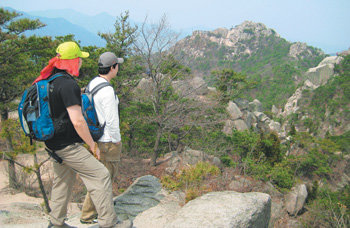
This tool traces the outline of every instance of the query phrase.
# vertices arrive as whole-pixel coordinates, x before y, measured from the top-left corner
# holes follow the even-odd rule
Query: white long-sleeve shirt
[[[94,103],[97,114],[98,119],[101,124],[106,123],[103,136],[99,140],[99,142],[109,142],[116,143],[122,140],[121,139],[119,124],[119,116],[118,109],[119,101],[118,97],[115,93],[113,87],[107,86],[99,90],[94,96]],[[90,83],[89,89],[91,92],[93,88],[99,84],[108,81],[101,77],[95,77]]]

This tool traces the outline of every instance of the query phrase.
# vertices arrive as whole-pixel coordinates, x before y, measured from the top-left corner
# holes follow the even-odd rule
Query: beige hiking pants
[[[76,178],[76,174],[78,174],[84,183],[89,193],[99,215],[98,222],[101,227],[107,227],[116,224],[116,216],[113,203],[112,187],[111,182],[110,175],[106,167],[91,155],[89,151],[80,144],[76,143],[61,150],[56,151],[57,155],[63,159],[63,163],[61,164],[53,161],[54,179],[51,196],[51,214],[50,212],[51,222],[55,225],[63,225],[67,212],[67,207]]]
[[[101,154],[100,161],[105,165],[109,172],[111,177],[112,183],[115,178],[118,174],[119,165],[121,157],[122,145],[121,141],[119,144],[107,142],[108,143],[100,142],[98,144]],[[82,211],[81,220],[87,221],[91,221],[98,213],[92,200],[91,199],[89,192],[88,192],[86,196],[83,204]]]

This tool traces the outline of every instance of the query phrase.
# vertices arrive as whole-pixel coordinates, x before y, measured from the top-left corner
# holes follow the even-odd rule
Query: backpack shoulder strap
[[[48,82],[50,82],[61,76],[66,76],[66,74],[62,73],[58,73],[56,74],[51,76],[48,80]]]
[[[103,82],[94,87],[91,91],[92,96],[93,96],[101,89],[107,86],[111,86],[112,85],[108,82]]]

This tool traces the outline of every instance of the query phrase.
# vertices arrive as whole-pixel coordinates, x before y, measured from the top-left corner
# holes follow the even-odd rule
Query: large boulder
[[[240,193],[232,191],[227,191],[223,192],[214,192],[208,193],[187,203],[185,206],[180,209],[172,221],[165,225],[166,228],[200,227],[220,227],[224,228],[239,227],[256,227],[263,228],[268,226],[271,214],[271,199],[269,195],[262,193]]]
[[[290,192],[286,195],[285,200],[285,206],[288,213],[292,216],[296,216],[302,209],[304,205],[306,199],[308,195],[307,188],[305,184],[300,184],[302,185],[298,185],[292,188]]]
[[[185,204],[185,194],[181,192],[175,192],[166,195],[157,206],[151,208],[141,213],[135,218],[133,222],[133,226],[137,228],[161,228],[165,227],[168,223],[174,219],[177,213],[181,209],[181,205]]]
[[[306,74],[309,81],[310,80],[313,84],[318,86],[323,85],[327,82],[329,78],[331,78],[334,73],[334,65],[330,64],[323,64],[325,65],[320,65],[316,67],[312,68],[309,69]]]
[[[164,193],[162,193],[161,183],[160,183],[159,179],[151,175],[147,175],[139,178],[122,194],[114,198],[115,211],[116,211],[118,219],[121,221],[128,220],[132,220],[140,213],[146,210],[159,204],[160,200],[164,197]]]
[[[226,109],[232,120],[235,120],[240,118],[244,115],[243,114],[236,104],[233,102],[231,101],[230,100]]]

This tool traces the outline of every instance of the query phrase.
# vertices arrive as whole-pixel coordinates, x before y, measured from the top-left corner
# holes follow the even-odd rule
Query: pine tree
[[[13,100],[23,93],[25,87],[30,83],[31,83],[38,73],[37,69],[42,67],[43,61],[48,62],[46,57],[50,51],[49,47],[52,45],[51,38],[47,37],[40,38],[35,36],[26,37],[23,33],[26,31],[40,28],[44,26],[39,20],[32,20],[25,18],[17,19],[20,14],[16,12],[11,12],[0,7],[0,110],[2,122],[6,121],[8,118],[9,111],[14,110],[16,105],[13,104]],[[9,186],[15,188],[17,185],[16,180],[14,159],[15,153],[7,153],[10,157],[9,164]],[[13,151],[11,139],[7,137],[6,139],[9,151]]]

